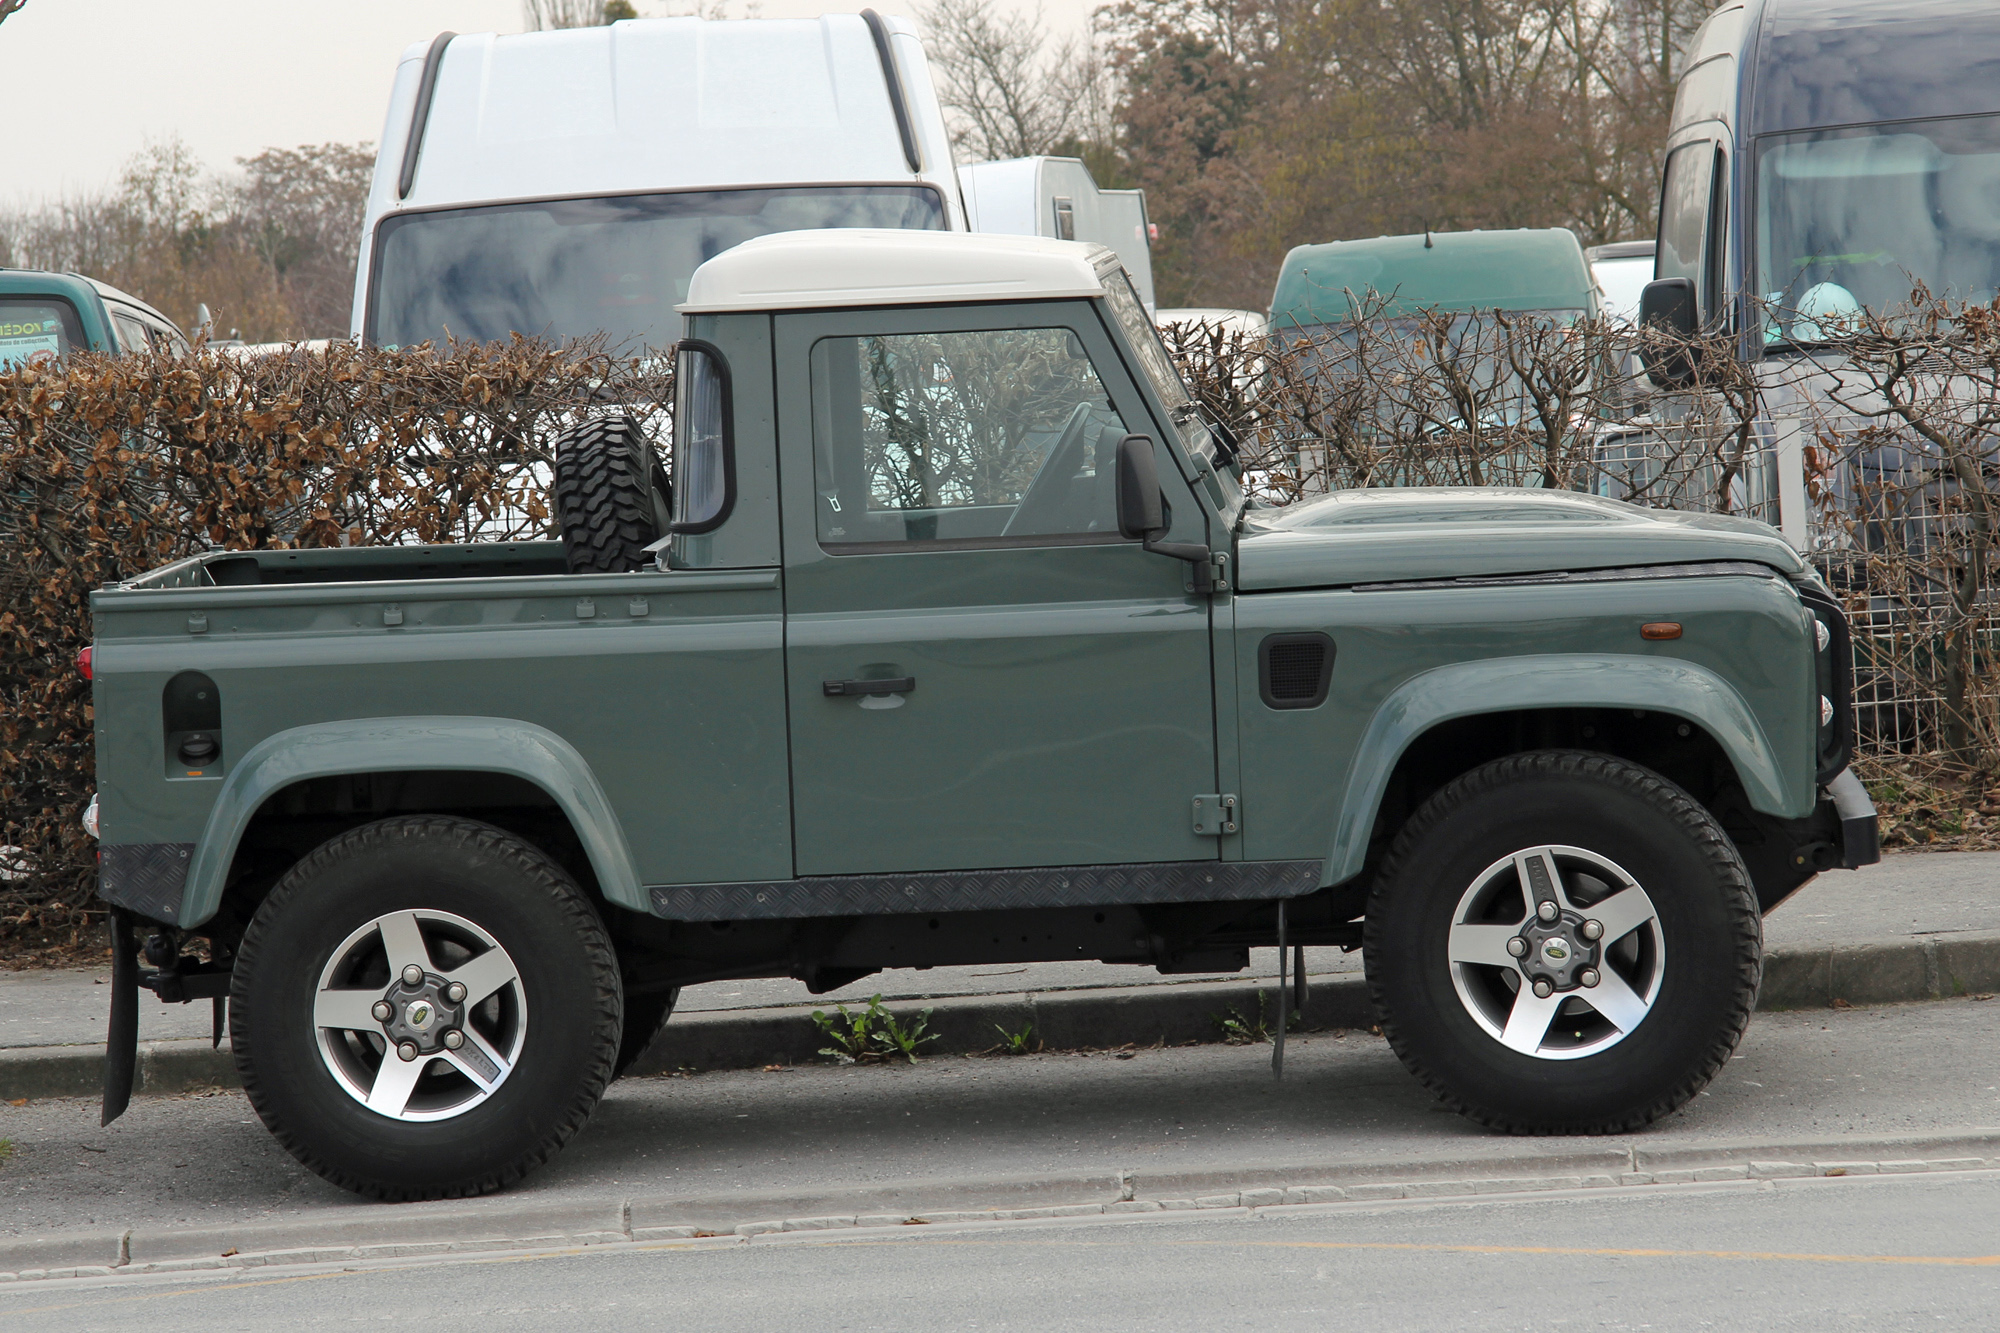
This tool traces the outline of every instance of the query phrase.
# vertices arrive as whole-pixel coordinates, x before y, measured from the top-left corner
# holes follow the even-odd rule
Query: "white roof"
[[[916,175],[906,161],[881,60],[861,17],[829,14],[819,19],[709,21],[688,17],[627,21],[596,27],[512,35],[468,34],[453,39],[442,57],[410,195],[381,201],[386,207],[417,208],[498,200],[766,184],[911,181]],[[939,114],[920,45],[906,23],[890,18],[903,79],[921,138]],[[400,171],[424,52],[420,45],[407,52],[397,85],[409,83],[407,105],[392,105],[381,148],[391,184]],[[924,153],[928,177],[954,185],[940,125]]]
[[[824,307],[1087,297],[1102,295],[1099,266],[1117,267],[1117,256],[1104,246],[1034,237],[898,230],[842,229],[777,233],[749,240],[708,260],[694,272],[686,301],[676,308],[685,314]]]

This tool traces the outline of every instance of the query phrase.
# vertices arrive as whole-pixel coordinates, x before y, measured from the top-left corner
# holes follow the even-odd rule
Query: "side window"
[[[1713,309],[1711,274],[1703,256],[1714,207],[1714,170],[1718,156],[1710,142],[1683,145],[1668,157],[1663,183],[1655,279],[1685,277],[1695,282],[1704,315]]]
[[[1054,541],[1117,541],[1113,468],[1118,442],[1127,431],[1076,333],[1064,328],[1044,328],[825,338],[814,345],[811,357],[818,537],[823,548],[835,553],[917,541],[973,545],[1047,545]]]
[[[137,319],[118,311],[113,311],[113,318],[120,352],[124,354],[136,354],[152,350],[153,344],[145,325]]]
[[[719,351],[708,344],[685,339],[679,347],[676,375],[672,501],[672,532],[691,535],[709,532],[725,522],[734,500],[735,486],[731,389],[727,366]]]

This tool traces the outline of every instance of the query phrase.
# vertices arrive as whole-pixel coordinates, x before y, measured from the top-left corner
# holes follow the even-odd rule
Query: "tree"
[[[370,146],[330,143],[287,149],[269,149],[237,163],[246,173],[232,200],[234,221],[244,242],[275,274],[295,324],[304,336],[335,336],[347,332],[361,231],[375,158]]]
[[[606,0],[523,0],[524,22],[529,31],[539,31],[600,26],[608,22]],[[630,10],[629,0],[615,0],[623,9]],[[620,17],[636,17],[636,13],[627,13]]]
[[[83,272],[139,296],[189,328],[199,304],[209,305],[220,330],[237,329],[249,342],[336,336],[346,333],[356,259],[373,157],[367,145],[327,144],[266,151],[241,162],[243,175],[227,179],[207,173],[179,139],[153,142],[128,161],[113,189],[64,197],[36,209],[0,214],[0,264]]]
[[[1103,63],[1091,42],[1068,39],[1047,43],[1042,12],[999,14],[982,0],[934,0],[922,10],[930,62],[940,78],[940,98],[950,118],[954,146],[971,160],[995,160],[1060,152],[1078,156],[1084,147],[1109,142],[1112,104]]]

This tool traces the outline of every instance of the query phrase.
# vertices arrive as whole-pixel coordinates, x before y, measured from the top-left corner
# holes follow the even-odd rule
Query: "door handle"
[[[914,677],[898,677],[900,678],[831,680],[823,681],[823,693],[829,697],[903,694],[913,691],[916,683]]]

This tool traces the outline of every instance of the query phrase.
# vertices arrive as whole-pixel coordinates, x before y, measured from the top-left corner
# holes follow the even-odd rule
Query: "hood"
[[[1787,576],[1803,574],[1807,566],[1777,531],[1760,522],[1727,516],[1645,508],[1578,493],[1519,488],[1464,488],[1354,489],[1281,509],[1249,511],[1238,546],[1237,587],[1246,591],[1724,561],[1762,563]]]

